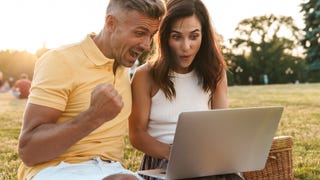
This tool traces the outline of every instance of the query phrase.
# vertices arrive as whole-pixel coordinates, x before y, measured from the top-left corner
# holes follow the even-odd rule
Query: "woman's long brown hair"
[[[218,40],[211,24],[208,12],[204,4],[199,0],[171,0],[167,2],[167,13],[161,23],[158,36],[159,46],[159,58],[152,65],[151,73],[155,81],[164,92],[166,97],[170,100],[174,98],[176,94],[173,83],[171,79],[170,72],[174,67],[174,61],[175,55],[171,50],[168,43],[173,23],[182,18],[189,17],[193,15],[196,15],[200,22],[202,27],[202,39],[200,48],[190,68],[195,70],[199,78],[200,82],[202,81],[202,87],[205,92],[210,92],[212,97],[218,83],[221,80],[223,72],[226,68],[225,62],[218,43]]]

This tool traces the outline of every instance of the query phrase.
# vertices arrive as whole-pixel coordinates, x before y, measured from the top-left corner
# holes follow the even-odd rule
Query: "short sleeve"
[[[68,100],[68,95],[70,94],[72,87],[72,69],[68,63],[68,58],[60,54],[56,51],[50,51],[43,56],[36,62],[33,80],[28,100],[29,103],[45,106],[63,111],[64,111]]]

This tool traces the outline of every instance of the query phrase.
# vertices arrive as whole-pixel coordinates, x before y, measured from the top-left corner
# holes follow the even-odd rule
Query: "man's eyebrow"
[[[141,26],[137,27],[138,30],[141,30],[149,32],[149,29],[145,27]]]
[[[158,28],[156,31],[152,32],[149,32],[151,31],[147,28],[142,26],[140,26],[136,28],[138,29],[136,30],[140,30],[151,33],[151,36],[153,36],[158,32]]]

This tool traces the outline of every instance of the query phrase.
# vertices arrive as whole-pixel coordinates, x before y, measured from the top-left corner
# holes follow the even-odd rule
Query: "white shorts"
[[[137,177],[138,179],[143,180],[138,174],[126,169],[118,162],[107,162],[103,161],[99,158],[95,158],[91,160],[79,163],[71,163],[73,164],[62,162],[56,166],[46,168],[42,170],[36,175],[33,178],[33,180],[58,180],[62,179],[73,180],[102,180],[104,177],[115,174],[131,174]]]

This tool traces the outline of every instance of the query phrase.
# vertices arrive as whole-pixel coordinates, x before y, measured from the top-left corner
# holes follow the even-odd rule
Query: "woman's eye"
[[[179,35],[172,35],[172,39],[178,40],[180,37]]]
[[[193,40],[197,39],[199,36],[198,34],[194,34],[196,35],[191,35],[190,39]]]

